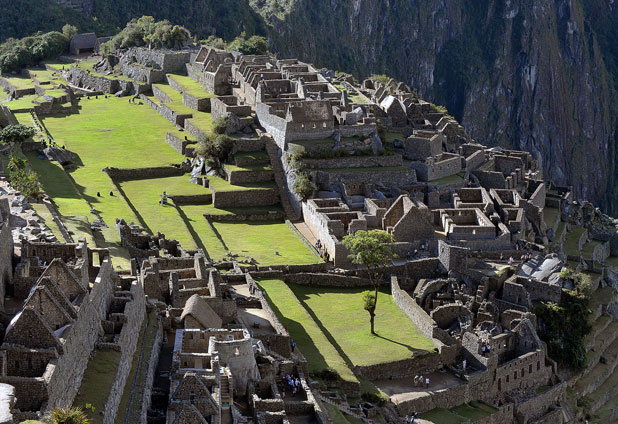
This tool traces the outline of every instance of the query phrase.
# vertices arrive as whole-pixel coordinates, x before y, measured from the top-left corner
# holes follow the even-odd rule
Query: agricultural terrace
[[[122,246],[115,228],[115,219],[120,218],[139,224],[152,233],[161,232],[169,238],[177,239],[188,249],[203,248],[213,260],[220,260],[230,253],[254,258],[259,264],[309,264],[321,261],[303,241],[284,221],[248,222],[209,222],[204,215],[214,216],[257,213],[280,212],[281,206],[227,209],[217,209],[212,205],[210,188],[190,183],[188,175],[161,178],[114,181],[102,170],[107,167],[123,169],[135,169],[151,167],[166,167],[179,164],[186,158],[167,144],[165,138],[168,131],[181,139],[185,135],[149,106],[130,103],[125,99],[100,96],[97,98],[82,98],[71,115],[53,115],[42,118],[42,122],[58,145],[64,146],[76,154],[75,165],[65,169],[57,163],[40,158],[36,153],[28,153],[27,157],[35,171],[39,174],[46,193],[52,198],[64,223],[73,234],[75,239],[83,237],[100,247],[110,248],[116,263],[125,268],[128,264],[128,254]],[[235,186],[220,178],[210,177],[212,186],[221,191],[265,190],[277,187],[271,182]],[[93,212],[99,215],[109,227],[93,234],[89,226],[97,217]],[[199,200],[188,205],[173,203],[174,196],[196,196]],[[169,205],[159,207],[159,199],[164,189],[171,198]],[[32,121],[28,114],[23,114],[22,121]]]

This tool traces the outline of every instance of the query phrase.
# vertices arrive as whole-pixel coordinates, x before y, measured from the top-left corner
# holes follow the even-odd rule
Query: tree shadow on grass
[[[298,347],[309,363],[310,368],[315,372],[318,372],[322,370],[331,369],[323,355],[322,355],[301,323],[297,321],[287,318],[278,307],[265,289],[257,282],[258,285],[265,294],[266,299],[280,321],[292,336]]]
[[[290,288],[319,327],[340,354],[346,361],[350,367],[357,365],[353,363],[349,357],[345,353],[343,349],[335,337],[329,331],[307,302],[310,292],[316,293],[316,289],[310,287],[292,284],[288,284]],[[409,345],[380,335],[379,330],[376,328],[376,334],[368,337],[376,337],[391,343],[404,347],[414,355],[426,351],[422,349],[416,349]],[[365,288],[356,288],[352,289],[323,287],[317,290],[324,292],[329,292],[344,293],[359,294],[366,290],[373,289],[369,287]],[[391,295],[390,291],[387,287],[380,288],[380,294],[385,295]],[[367,321],[369,321],[369,316],[367,313]]]

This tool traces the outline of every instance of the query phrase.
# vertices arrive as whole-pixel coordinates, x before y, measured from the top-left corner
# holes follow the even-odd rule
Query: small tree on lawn
[[[374,293],[369,292],[363,293],[364,308],[370,315],[371,334],[375,334],[374,325],[379,289],[386,268],[396,256],[388,244],[395,241],[392,235],[380,230],[373,230],[369,231],[358,231],[352,235],[344,236],[343,243],[350,253],[349,257],[354,264],[365,266],[374,289]]]

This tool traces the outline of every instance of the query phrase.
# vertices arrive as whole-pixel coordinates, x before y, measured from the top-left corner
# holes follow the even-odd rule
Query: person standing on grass
[[[165,191],[164,190],[162,196],[161,194],[161,199],[159,203],[160,207],[162,205],[167,205],[168,203],[167,204],[168,197]]]

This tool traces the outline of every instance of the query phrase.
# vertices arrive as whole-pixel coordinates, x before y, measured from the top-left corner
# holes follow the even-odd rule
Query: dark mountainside
[[[449,0],[228,0],[224,2],[215,0],[74,0],[92,10],[91,18],[85,19],[67,11],[66,21],[101,32],[113,32],[131,18],[146,14],[183,24],[202,39],[213,33],[228,40],[243,31],[269,36],[273,50],[283,57],[296,57],[323,66],[351,72],[361,77],[371,73],[385,73],[407,82],[424,97],[446,107],[480,143],[529,150],[540,160],[548,178],[560,185],[574,185],[576,196],[598,202],[606,213],[618,214],[618,5],[612,0]],[[21,0],[8,8],[30,8],[37,14],[53,13],[54,19],[45,29],[60,29],[53,23],[62,20],[60,8],[44,0]],[[16,25],[23,10],[8,22],[0,14],[0,38],[26,35],[26,25]]]

